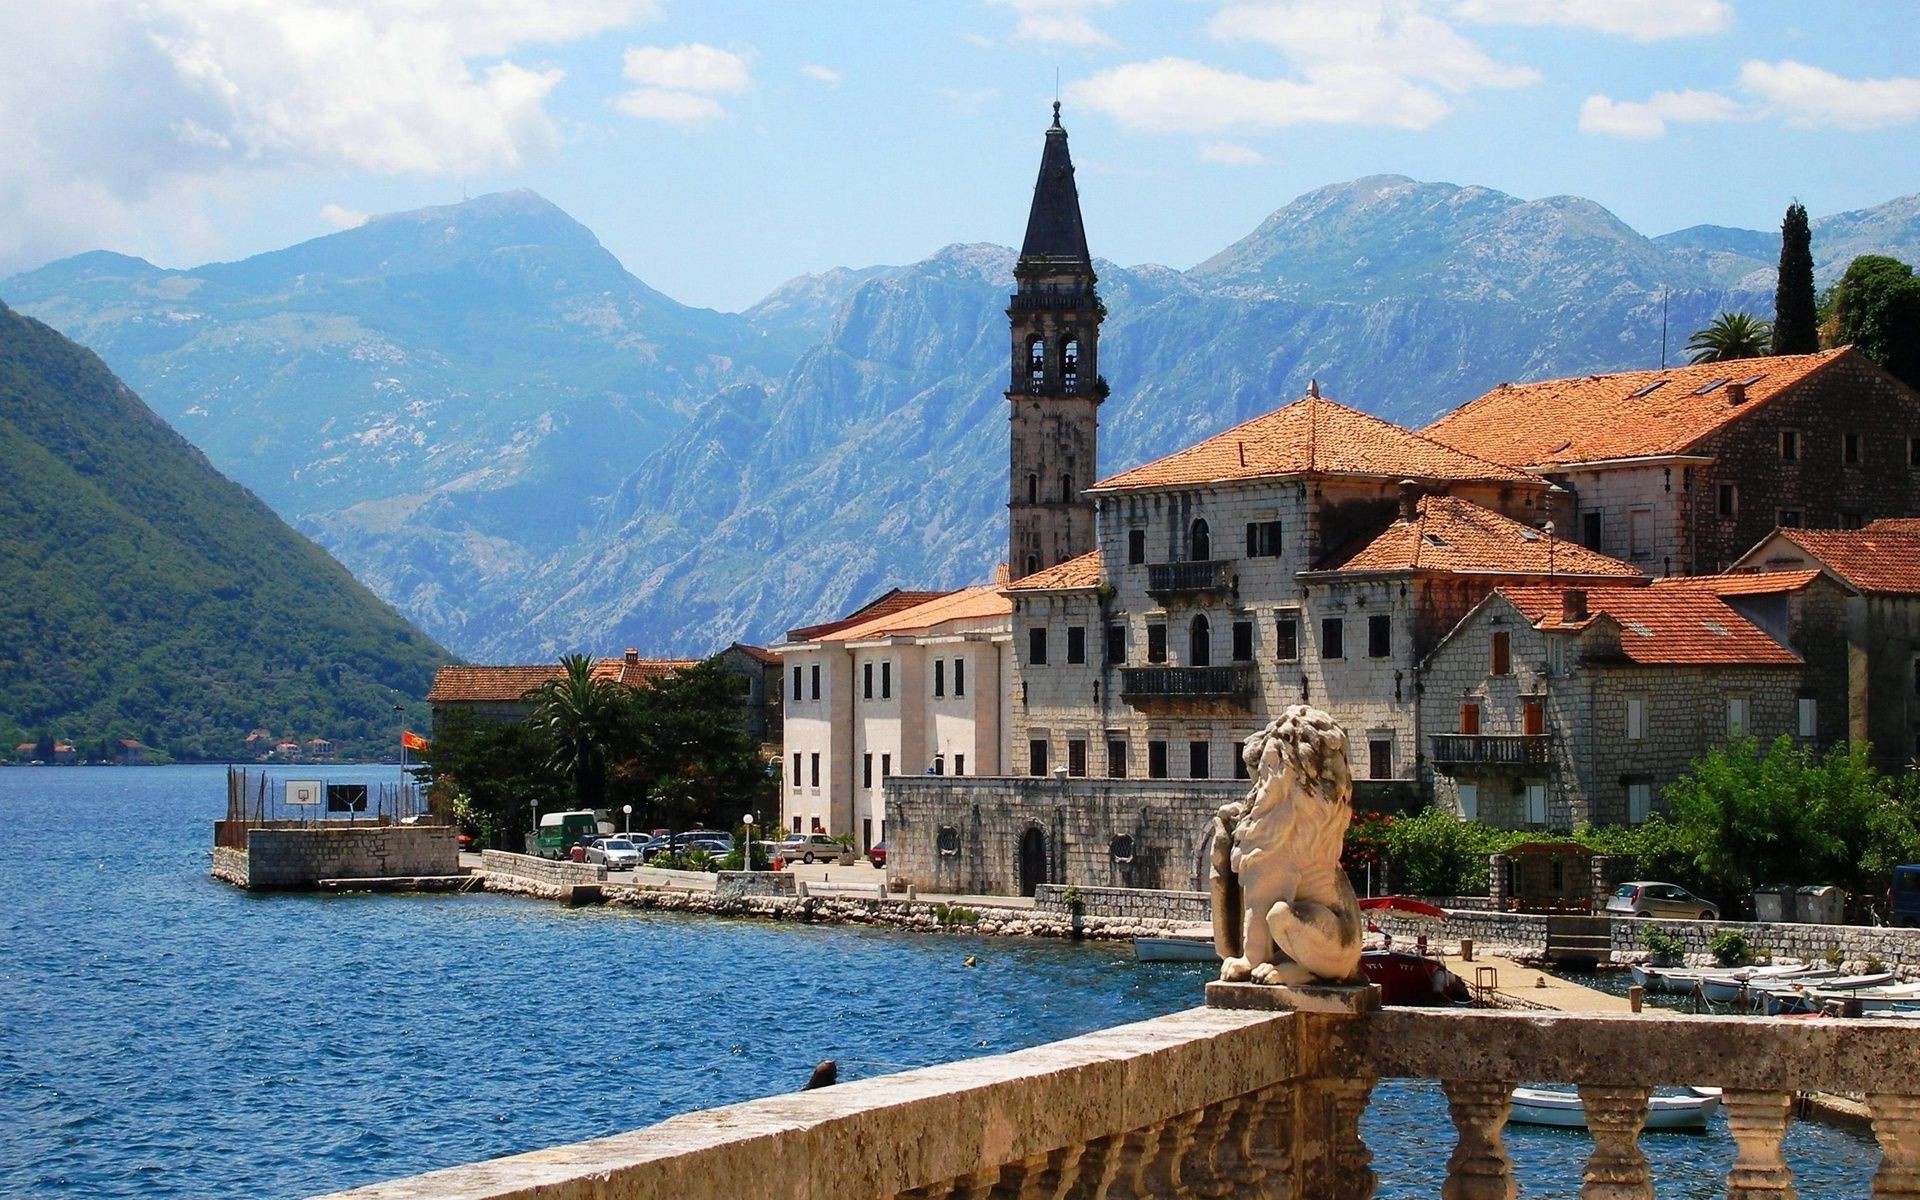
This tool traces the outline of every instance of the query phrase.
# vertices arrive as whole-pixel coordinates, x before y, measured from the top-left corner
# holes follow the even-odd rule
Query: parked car
[[[604,837],[595,840],[586,851],[585,862],[606,865],[609,870],[630,870],[636,868],[641,862],[639,850],[633,842],[623,837]]]
[[[691,830],[672,835],[672,845],[675,851],[684,851],[691,848],[700,848],[716,854],[730,853],[734,848],[733,836],[723,831],[709,830]]]
[[[650,861],[658,855],[667,852],[671,849],[671,842],[670,835],[663,834],[645,838],[638,838],[634,839],[643,861]]]
[[[872,846],[867,853],[868,861],[877,869],[884,869],[887,862],[887,844],[883,841]]]
[[[478,852],[480,848],[478,841],[474,834],[468,830],[462,829],[457,832],[457,843],[459,852]]]
[[[1716,920],[1720,917],[1717,905],[1698,897],[1679,885],[1654,881],[1636,881],[1621,884],[1604,907],[1606,912],[1641,917],[1662,917],[1707,920]]]
[[[810,864],[819,859],[838,859],[842,847],[832,836],[821,833],[791,835],[781,845],[780,855],[786,862],[802,861]]]

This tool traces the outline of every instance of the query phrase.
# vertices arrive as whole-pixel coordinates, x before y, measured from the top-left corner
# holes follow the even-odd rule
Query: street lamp
[[[623,804],[622,810],[625,820],[625,831],[630,837],[631,831],[631,814],[633,810],[631,804]]]
[[[752,832],[755,818],[751,812],[742,817],[745,828],[745,839],[743,847],[743,864],[745,869],[749,871],[754,870],[753,859],[753,843]]]
[[[532,821],[533,829],[526,837],[528,843],[524,848],[528,854],[537,854],[538,849],[537,834],[539,823],[538,811],[539,803],[538,796],[531,798]]]
[[[404,707],[396,702],[392,710],[395,715],[399,729],[401,754],[400,759],[400,786],[397,794],[394,814],[396,825],[400,818],[406,790],[407,769],[406,724]]]

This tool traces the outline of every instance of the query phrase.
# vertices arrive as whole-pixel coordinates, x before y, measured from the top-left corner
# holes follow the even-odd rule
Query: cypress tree
[[[1772,336],[1772,353],[1777,355],[1814,353],[1819,347],[1815,289],[1808,220],[1805,207],[1795,201],[1787,210],[1782,225],[1782,241],[1775,298],[1776,312]]]

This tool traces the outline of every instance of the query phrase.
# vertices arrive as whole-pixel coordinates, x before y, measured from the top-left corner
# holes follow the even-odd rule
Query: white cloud
[[[978,112],[998,96],[997,90],[992,88],[978,89],[961,89],[948,87],[939,89],[937,94],[944,107],[951,113],[958,115],[970,115]]]
[[[1234,143],[1210,142],[1199,147],[1198,156],[1202,161],[1228,165],[1261,165],[1268,161],[1262,153],[1254,148]]]
[[[1616,101],[1602,95],[1588,96],[1580,110],[1578,126],[1580,132],[1638,139],[1655,138],[1664,135],[1668,121],[1689,122],[1736,120],[1743,115],[1743,108],[1731,98],[1716,92],[1689,90],[1680,92],[1657,92],[1646,102]]]
[[[693,125],[725,116],[725,108],[715,96],[742,92],[751,85],[751,72],[744,57],[699,42],[671,47],[648,46],[631,48],[625,54],[623,76],[639,86],[615,99],[615,106],[630,116]]]
[[[1262,78],[1185,58],[1165,58],[1104,70],[1068,89],[1077,102],[1090,105],[1137,129],[1206,133],[1238,127],[1277,127],[1305,123],[1360,124],[1419,130],[1430,128],[1453,110],[1448,96],[1480,89],[1527,87],[1541,78],[1533,68],[1498,61],[1426,9],[1419,0],[1243,0],[1220,9],[1207,26],[1215,39],[1238,45],[1253,43],[1274,47],[1293,70],[1292,77]]]
[[[1604,33],[1643,42],[1717,33],[1729,28],[1734,13],[1728,0],[1458,0],[1452,10],[1460,19],[1475,23],[1567,27]]]
[[[1059,46],[1094,47],[1114,45],[1112,38],[1096,25],[1093,18],[1095,12],[1112,6],[1113,0],[988,0],[994,5],[1012,10],[1018,17],[1011,41]]]
[[[348,208],[332,203],[322,205],[319,214],[324,222],[338,230],[352,229],[364,224],[370,218],[368,213]]]
[[[1768,113],[1795,127],[1861,130],[1904,124],[1920,119],[1920,78],[1848,79],[1826,70],[1789,60],[1772,63],[1750,61],[1743,65],[1739,78],[1740,86],[1764,104]]]
[[[838,70],[827,66],[815,64],[806,64],[801,67],[802,73],[815,80],[829,84],[836,84],[840,82],[843,74]]]

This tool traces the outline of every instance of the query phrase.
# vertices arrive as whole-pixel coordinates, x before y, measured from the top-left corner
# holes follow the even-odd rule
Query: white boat
[[[1769,1016],[1819,1010],[1823,999],[1844,999],[1861,990],[1879,988],[1892,983],[1895,977],[1890,971],[1869,974],[1826,978],[1809,983],[1790,979],[1761,984],[1750,988],[1750,994],[1759,997],[1759,1003]],[[1819,999],[1814,999],[1815,990],[1827,994]]]
[[[1542,1088],[1518,1087],[1513,1090],[1509,1121],[1515,1123],[1575,1128],[1586,1128],[1584,1108],[1577,1092]],[[1650,1097],[1645,1130],[1702,1130],[1720,1103],[1721,1094],[1718,1088],[1686,1088],[1675,1094],[1656,1094]]]
[[[1217,962],[1218,958],[1210,934],[1206,937],[1182,935],[1134,937],[1133,942],[1137,960],[1143,962]]]
[[[1712,1003],[1725,1004],[1738,1002],[1758,985],[1781,980],[1807,981],[1837,976],[1837,969],[1804,964],[1792,964],[1734,969],[1716,973],[1704,973],[1698,983],[1703,997]]]
[[[1897,1006],[1910,1006],[1920,1002],[1920,983],[1889,984],[1852,990],[1834,988],[1822,983],[1808,989],[1807,996],[1817,1004],[1830,1000],[1857,1000],[1863,1011],[1877,1011],[1893,1009]]]

